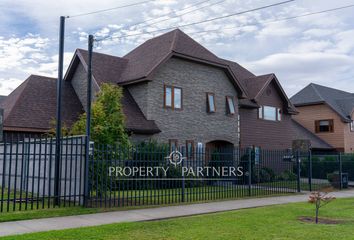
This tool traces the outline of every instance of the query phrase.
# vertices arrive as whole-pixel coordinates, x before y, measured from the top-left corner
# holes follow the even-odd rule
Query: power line
[[[84,13],[68,16],[65,18],[73,18],[85,16],[100,13],[110,11],[118,9],[125,8],[133,6],[140,5],[142,4],[152,2],[157,0],[146,0],[144,1],[135,3],[124,5],[119,6],[105,9],[95,11]]]
[[[260,22],[252,24],[249,24],[241,26],[236,26],[224,28],[222,29],[204,30],[192,32],[188,32],[187,34],[196,34],[201,33],[216,32],[225,30],[230,29],[241,29],[246,27],[255,26],[259,26],[259,25],[272,23],[286,21],[304,17],[321,14],[334,11],[341,10],[348,8],[354,7],[354,4],[350,5],[349,5],[341,7],[324,10],[319,11],[317,12],[313,12],[305,14],[294,16],[282,18],[275,19],[275,20]]]
[[[133,25],[129,25],[126,27],[131,27],[143,24],[148,22],[152,20],[156,20],[164,17],[170,16],[170,14],[175,13],[189,9],[202,4],[208,2],[212,0],[206,0],[204,1],[198,2],[196,3],[181,9],[176,11],[170,11],[167,13],[156,18],[150,18],[146,20],[132,24]]]
[[[178,14],[169,18],[160,20],[155,22],[149,23],[149,24],[144,26],[144,27],[151,26],[155,24],[171,20],[172,19],[183,16],[190,13],[203,9],[207,7],[209,7],[217,5],[222,3],[226,1],[227,0],[223,0],[203,6],[181,14]]]
[[[153,33],[162,31],[169,30],[176,28],[178,28],[195,25],[199,24],[213,21],[222,19],[239,15],[264,9],[269,8],[280,5],[295,1],[296,0],[289,0],[285,1],[260,7],[252,9],[234,13],[223,16],[213,18],[201,21],[191,23],[182,25],[178,25],[169,27],[168,28],[160,29],[148,32],[119,36],[114,37],[114,36],[105,37],[100,39],[96,39],[97,43],[98,42],[109,39],[111,40],[114,39],[118,39],[123,37],[127,37],[140,35]]]
[[[278,22],[286,21],[304,17],[321,14],[325,13],[330,12],[341,10],[348,8],[354,7],[354,4],[350,5],[348,5],[340,7],[313,12],[305,14],[294,16],[282,18],[275,19],[275,20],[259,22],[257,23],[244,25],[242,26],[236,26],[225,28],[219,29],[221,28],[209,30],[204,30],[192,32],[185,32],[188,34],[197,34],[201,33],[218,32],[229,29],[241,29],[246,27],[263,25],[264,24],[268,24]],[[141,35],[145,35],[157,32],[171,29],[172,28],[168,28],[164,29],[160,29],[155,31],[146,32],[138,34],[124,35],[122,36],[112,37],[109,39],[122,39],[134,36]],[[107,39],[100,39],[96,41],[102,41]]]

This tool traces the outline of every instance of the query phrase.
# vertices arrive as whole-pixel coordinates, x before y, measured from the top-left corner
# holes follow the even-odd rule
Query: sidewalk
[[[308,194],[296,195],[273,197],[248,199],[206,203],[163,207],[144,209],[130,210],[91,214],[73,216],[28,220],[9,222],[0,223],[0,236],[3,236],[36,232],[83,227],[123,222],[129,222],[155,220],[178,217],[195,215],[240,209],[265,206],[281,204],[307,201]],[[332,194],[339,198],[354,197],[354,190],[349,190],[347,191],[335,192]]]

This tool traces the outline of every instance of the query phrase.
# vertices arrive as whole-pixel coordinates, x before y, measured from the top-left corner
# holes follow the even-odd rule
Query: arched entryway
[[[206,144],[206,149],[209,149],[211,151],[221,151],[233,149],[234,146],[233,143],[223,140],[213,140],[215,141],[211,141],[207,143]]]
[[[228,161],[233,159],[232,154],[233,156],[233,153],[234,145],[230,142],[223,140],[214,140],[216,141],[211,141],[207,143],[206,144],[206,150],[205,148],[206,157],[207,161]]]

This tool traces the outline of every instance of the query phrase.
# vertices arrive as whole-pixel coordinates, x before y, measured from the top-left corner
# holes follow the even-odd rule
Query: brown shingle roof
[[[124,88],[123,93],[122,103],[123,107],[123,111],[125,115],[126,119],[125,123],[126,125],[126,129],[135,133],[148,134],[156,133],[160,132],[159,128],[157,126],[154,121],[148,120],[147,120],[128,90]]]
[[[253,75],[236,63],[219,58],[180,30],[177,29],[172,31],[151,39],[145,42],[121,58],[99,53],[93,53],[93,75],[97,82],[112,82],[123,85],[139,81],[152,80],[152,75],[161,64],[173,56],[185,58],[192,60],[201,62],[218,67],[223,68],[233,81],[236,88],[242,95],[246,94],[240,81],[244,77],[251,77]],[[79,59],[85,63],[84,66],[86,66],[87,58],[87,50],[78,49],[76,52],[65,78],[70,78],[74,71]]]
[[[252,95],[243,103],[248,106],[255,107],[252,96],[256,97],[263,88],[265,84],[269,83],[269,77],[273,74],[257,77],[246,69],[234,62],[219,58],[180,30],[177,29],[147,41],[130,52],[123,57],[119,57],[93,52],[93,78],[99,85],[105,82],[110,83],[116,83],[122,85],[133,83],[142,80],[150,80],[154,72],[161,64],[172,56],[186,58],[194,61],[198,61],[224,69],[233,81],[236,88],[241,93],[243,97],[247,97],[247,91]],[[129,92],[125,89],[123,100],[123,108],[127,118],[126,125],[127,129],[144,132],[158,132],[159,130],[153,121],[148,121],[143,114]],[[70,85],[68,92],[75,94],[70,84],[70,80],[74,73],[78,64],[82,63],[85,69],[87,69],[87,50],[77,49],[65,77],[64,85]],[[22,92],[30,81],[26,81],[6,99],[5,104],[7,110],[4,114],[14,114],[17,110],[22,108],[17,106],[18,99]],[[42,116],[41,120],[35,121],[27,121],[30,126],[40,126],[47,127],[47,119],[55,116],[55,89],[55,84],[51,88],[51,94],[54,99],[50,98],[47,116]],[[27,114],[15,116],[20,120],[10,117],[5,124],[15,124],[24,125],[24,118],[29,112]],[[41,91],[41,86],[37,87],[32,87],[28,88],[27,92],[31,92]],[[45,102],[37,96],[45,95],[45,92],[39,92],[36,95],[39,103]],[[38,76],[31,76],[30,78],[38,78],[51,79]],[[46,109],[46,105],[42,107],[34,110],[41,111],[41,109]],[[70,114],[75,114],[68,107]],[[80,103],[80,114],[82,111],[82,107]],[[16,103],[16,108],[11,105]],[[32,106],[27,106],[31,109]]]
[[[269,84],[269,83],[274,77],[274,75],[272,74],[265,74],[267,75],[255,76],[249,78],[243,79],[242,84],[243,82],[243,84],[247,90],[248,96],[250,99],[254,99],[258,96],[260,92],[265,86]]]
[[[277,77],[272,73],[273,74],[268,74],[259,76],[255,76],[250,78],[243,79],[242,83],[245,87],[246,90],[247,88],[247,93],[250,100],[255,102],[258,103],[259,98],[270,83],[274,82],[277,87],[279,92],[283,99],[283,101],[287,103],[287,109],[288,113],[292,114],[296,114],[297,112],[296,108],[293,105],[287,96],[285,92],[277,79]]]
[[[108,83],[116,83],[120,81],[122,72],[123,72],[127,64],[128,60],[118,57],[105,54],[99,53],[94,52],[92,59],[92,73],[93,77],[99,85],[100,84],[105,82]],[[88,54],[87,50],[77,49],[71,62],[67,72],[64,79],[70,79],[75,72],[77,65],[81,62],[87,71]]]
[[[92,63],[92,69],[93,77],[99,86],[103,83],[107,83],[116,84],[119,80],[124,68],[127,64],[127,60],[117,57],[101,53],[93,52]],[[122,107],[126,118],[125,124],[126,129],[135,133],[156,133],[161,132],[157,126],[154,121],[148,120],[146,118],[131,95],[128,90],[123,87]],[[69,68],[64,81],[69,83],[75,71],[78,64],[82,64],[87,71],[88,52],[85,50],[77,49]]]
[[[56,79],[37,75],[31,75],[0,104],[1,108],[4,108],[4,128],[23,128],[36,129],[39,131],[46,131],[53,127],[50,122],[56,117]],[[69,126],[78,118],[79,114],[83,112],[82,106],[74,91],[74,90],[69,82],[63,82],[63,89],[62,104],[63,108],[62,117],[64,123]]]

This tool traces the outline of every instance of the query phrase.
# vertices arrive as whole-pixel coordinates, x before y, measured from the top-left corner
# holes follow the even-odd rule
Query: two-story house
[[[299,112],[300,113],[293,118],[299,123],[313,133],[331,145],[339,151],[350,152],[354,152],[354,128],[353,124],[354,114],[354,94],[347,92],[311,83],[292,97],[291,100]]]
[[[192,147],[196,146],[219,147],[242,146],[240,147],[256,146],[269,149],[278,149],[291,148],[294,137],[292,115],[296,113],[295,107],[292,105],[274,74],[256,76],[235,62],[219,58],[180,30],[176,29],[147,41],[122,57],[108,55],[95,52],[93,56],[93,91],[98,92],[102,83],[117,84],[123,88],[124,95],[122,101],[124,113],[126,117],[126,129],[133,141],[137,142],[152,139],[173,145]],[[4,109],[4,133],[19,132],[43,133],[50,129],[50,120],[55,118],[56,81],[52,78],[37,76],[31,76],[9,95],[1,105]],[[63,93],[63,121],[69,126],[86,107],[87,69],[88,51],[77,49],[64,78]]]

